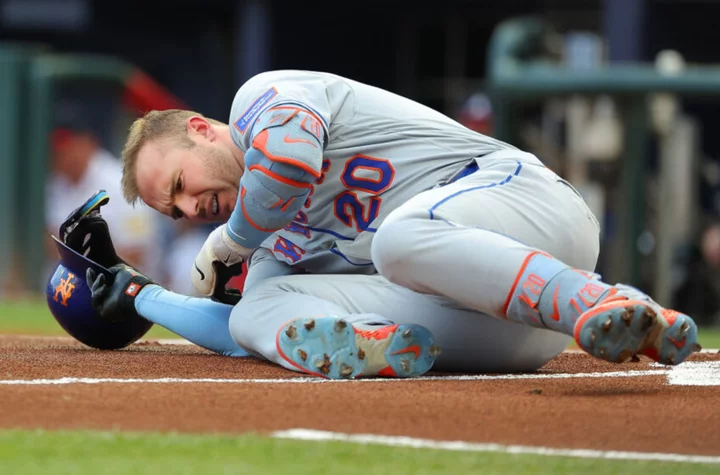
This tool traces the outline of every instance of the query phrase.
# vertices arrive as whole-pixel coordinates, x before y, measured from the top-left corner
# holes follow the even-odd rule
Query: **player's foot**
[[[331,379],[349,379],[361,377],[381,376],[405,378],[419,376],[430,370],[440,352],[430,331],[423,326],[412,324],[389,325],[383,326],[353,325],[340,318],[325,316],[326,317],[296,319],[284,325],[277,334],[276,341],[277,348],[281,357],[303,372]]]
[[[616,285],[605,298],[580,316],[575,324],[574,331],[575,340],[580,347],[590,354],[606,361],[621,363],[637,355],[644,355],[662,364],[671,365],[680,364],[694,352],[700,351],[696,325],[690,317],[679,312],[662,307],[637,289],[624,285]]]

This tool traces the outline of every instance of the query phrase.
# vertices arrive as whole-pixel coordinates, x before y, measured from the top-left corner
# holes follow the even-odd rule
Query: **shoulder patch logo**
[[[253,103],[245,112],[234,124],[235,128],[244,134],[248,126],[255,118],[266,104],[278,93],[275,87],[271,87],[253,102]]]

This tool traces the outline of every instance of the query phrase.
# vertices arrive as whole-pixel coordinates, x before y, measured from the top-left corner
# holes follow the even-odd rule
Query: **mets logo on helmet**
[[[68,300],[71,298],[75,288],[75,274],[68,272],[67,278],[61,278],[59,283],[54,289],[54,294],[53,299],[57,302],[64,306],[68,306]]]

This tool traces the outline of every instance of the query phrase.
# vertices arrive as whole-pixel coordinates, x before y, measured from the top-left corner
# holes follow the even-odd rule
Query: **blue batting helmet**
[[[93,308],[91,304],[91,292],[85,280],[86,271],[90,266],[98,272],[109,274],[107,269],[75,251],[53,236],[60,255],[60,261],[53,275],[49,278],[46,290],[48,306],[54,318],[63,329],[76,339],[86,345],[97,349],[110,350],[123,348],[135,342],[145,335],[153,325],[150,321],[138,317],[130,318],[120,323],[112,323],[102,319]]]

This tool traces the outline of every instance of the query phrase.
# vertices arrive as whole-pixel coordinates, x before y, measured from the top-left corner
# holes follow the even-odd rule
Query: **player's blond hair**
[[[140,198],[137,183],[136,169],[138,153],[143,146],[152,140],[162,140],[182,148],[192,148],[195,144],[188,136],[186,122],[191,116],[199,116],[204,118],[212,124],[225,125],[221,122],[208,118],[199,113],[187,110],[170,109],[160,111],[154,110],[147,113],[142,117],[135,120],[130,127],[122,153],[123,174],[121,183],[123,194],[127,202],[133,204]]]

